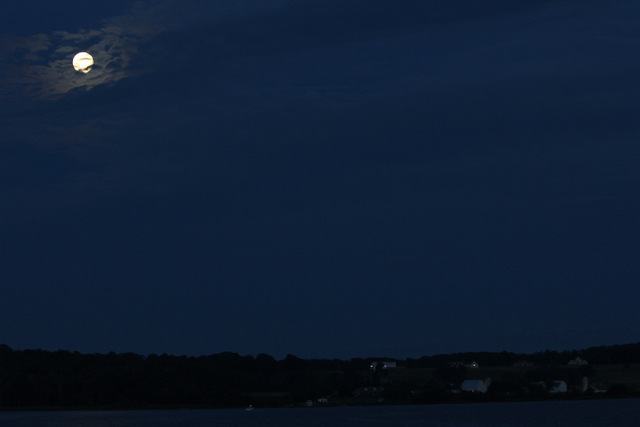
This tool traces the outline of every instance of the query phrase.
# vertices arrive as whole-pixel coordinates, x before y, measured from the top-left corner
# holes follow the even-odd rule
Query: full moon
[[[91,69],[94,63],[93,58],[89,53],[85,52],[79,52],[74,56],[73,61],[73,66],[76,71],[84,73],[88,73]]]

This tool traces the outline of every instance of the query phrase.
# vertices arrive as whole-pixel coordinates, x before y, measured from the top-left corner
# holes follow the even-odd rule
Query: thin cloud
[[[205,2],[198,0],[184,2],[160,1],[136,1],[127,13],[104,19],[102,28],[84,29],[73,32],[61,30],[45,34],[36,34],[28,36],[7,36],[0,38],[1,55],[4,65],[0,66],[0,75],[6,83],[2,90],[2,97],[17,102],[56,99],[74,90],[90,90],[96,86],[113,83],[136,74],[129,66],[132,58],[138,51],[140,44],[165,31],[172,30],[188,25],[196,25],[208,20],[216,20],[265,8],[281,2],[263,2],[245,1],[231,6],[223,2]],[[91,72],[85,75],[74,72],[70,62],[77,51],[87,51],[93,56],[95,64]]]
[[[75,89],[89,90],[99,85],[115,82],[130,75],[126,68],[136,51],[136,38],[128,34],[114,32],[110,27],[97,30],[84,31],[77,33],[58,31],[51,34],[40,34],[24,38],[5,39],[3,44],[9,48],[4,54],[9,60],[0,72],[8,78],[4,95],[22,102],[40,99],[55,99]],[[91,73],[84,75],[74,72],[71,63],[74,54],[82,50],[88,51],[94,57],[95,65]]]

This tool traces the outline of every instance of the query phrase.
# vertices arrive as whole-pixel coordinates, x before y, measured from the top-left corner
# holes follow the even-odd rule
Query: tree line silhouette
[[[13,350],[7,345],[0,345],[0,409],[41,408],[149,408],[172,407],[240,407],[259,402],[273,406],[293,405],[327,396],[350,397],[359,389],[385,384],[386,392],[399,401],[437,401],[444,384],[464,379],[466,368],[454,365],[461,361],[476,361],[483,367],[510,366],[524,359],[537,367],[527,380],[563,374],[557,369],[578,356],[591,364],[627,364],[640,362],[640,343],[623,345],[594,347],[578,351],[547,351],[531,354],[519,354],[507,352],[475,352],[427,356],[402,360],[390,358],[316,359],[302,359],[290,354],[280,361],[267,354],[243,355],[227,352],[205,356],[140,355],[132,353],[84,354],[69,351]],[[371,362],[390,359],[407,370],[431,369],[433,374],[418,396],[412,390],[418,386],[413,380],[395,381],[384,380],[388,372],[370,369]],[[579,374],[588,374],[590,367],[583,367]],[[509,385],[507,377],[502,383],[503,388]]]

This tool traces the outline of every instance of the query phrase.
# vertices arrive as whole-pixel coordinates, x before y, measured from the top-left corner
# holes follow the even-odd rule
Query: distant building
[[[534,364],[530,362],[525,360],[521,360],[514,363],[513,367],[532,367],[533,365]]]
[[[383,369],[390,369],[397,368],[397,362],[393,361],[375,361],[370,364],[370,369],[374,371],[380,366],[382,370]]]
[[[538,381],[536,382],[532,382],[531,385],[534,388],[538,390],[542,390],[546,391],[547,390],[547,386],[545,382],[543,381]]]
[[[457,361],[459,362],[454,362],[450,363],[450,366],[453,367],[458,367],[473,368],[477,368],[480,366],[479,365],[476,361],[470,362],[472,363],[463,362]]]
[[[580,392],[584,393],[588,391],[589,387],[588,377],[587,376],[583,376],[582,379],[582,383],[580,388]]]
[[[566,393],[568,389],[565,381],[561,380],[556,380],[548,382],[541,381],[532,383],[531,385],[548,391],[548,393],[553,394],[562,393]]]
[[[352,394],[356,397],[377,397],[381,396],[384,391],[384,388],[380,386],[376,387],[360,387],[356,389]]]
[[[486,378],[485,380],[479,379],[472,379],[463,381],[461,388],[462,392],[481,393],[486,393],[489,387],[491,382],[491,378]]]
[[[320,406],[326,406],[328,403],[328,398],[326,397],[321,397],[323,398],[319,398],[315,401],[310,399],[306,401],[305,406],[309,407]]]
[[[554,393],[552,394],[561,393],[566,393],[567,391],[567,385],[565,381],[559,380],[557,380],[552,382],[551,386],[549,388],[549,393]]]
[[[587,361],[580,358],[581,357],[577,357],[574,359],[569,361],[568,364],[568,365],[575,366],[584,366],[588,365],[588,363]]]

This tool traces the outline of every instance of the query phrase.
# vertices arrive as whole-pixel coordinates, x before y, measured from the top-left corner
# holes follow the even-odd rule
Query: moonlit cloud
[[[15,101],[25,102],[41,99],[56,99],[74,90],[90,90],[96,86],[113,83],[136,74],[129,67],[132,59],[136,54],[141,43],[162,32],[188,25],[195,25],[261,9],[281,3],[244,1],[230,5],[225,2],[205,2],[198,0],[177,3],[165,0],[153,1],[136,1],[126,14],[105,19],[101,28],[85,29],[74,32],[61,30],[46,34],[37,34],[25,37],[6,36],[0,40],[4,65],[0,67],[0,74],[8,84],[3,91]],[[85,75],[74,72],[71,64],[72,58],[79,51],[87,51],[93,56],[95,64],[91,72]]]
[[[90,30],[73,33],[58,31],[51,34],[40,34],[29,37],[8,39],[3,44],[9,48],[5,54],[10,60],[4,67],[3,73],[11,77],[7,89],[14,99],[22,100],[45,99],[54,99],[75,89],[89,90],[99,85],[115,82],[132,74],[126,69],[136,50],[136,42],[140,40],[132,35],[118,31],[111,26],[98,30]],[[85,75],[75,72],[71,62],[75,54],[82,50],[88,51],[94,58],[95,65],[91,72]]]

